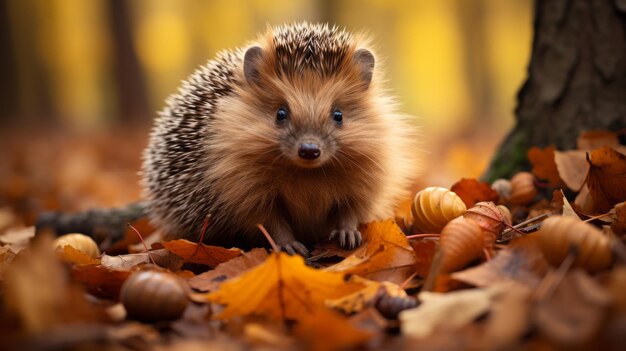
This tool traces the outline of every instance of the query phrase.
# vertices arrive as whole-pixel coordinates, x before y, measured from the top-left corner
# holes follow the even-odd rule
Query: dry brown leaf
[[[561,186],[563,182],[559,174],[555,160],[555,149],[553,145],[542,149],[534,147],[528,150],[527,155],[528,159],[533,166],[532,173],[538,178],[547,181],[549,186],[556,187]]]
[[[221,263],[225,262],[241,255],[242,251],[238,249],[227,249],[222,247],[206,245],[202,243],[196,243],[183,239],[163,242],[162,243],[164,247],[171,252],[183,258],[185,262],[206,265],[212,268],[216,267]]]
[[[596,212],[595,207],[594,201],[590,194],[588,186],[585,184],[577,195],[574,201],[574,204],[579,211],[579,212],[587,215],[591,215]]]
[[[217,290],[222,283],[227,280],[236,277],[249,270],[259,265],[267,259],[268,255],[267,251],[263,248],[256,248],[238,257],[218,265],[215,269],[200,274],[194,277],[189,280],[189,285],[193,288],[200,291],[208,292]]]
[[[622,202],[614,206],[614,207],[611,211],[611,220],[612,218],[611,228],[616,235],[621,236],[626,235],[626,202]]]
[[[363,288],[364,284],[346,281],[345,274],[314,269],[305,265],[304,260],[301,256],[290,256],[284,253],[275,253],[270,255],[265,262],[242,275],[222,284],[217,291],[206,295],[206,300],[226,305],[223,311],[215,317],[222,319],[229,319],[236,316],[259,315],[276,320],[301,320],[307,318],[313,309],[323,307],[326,300],[338,298],[352,293]]]
[[[351,314],[359,312],[374,305],[379,297],[385,294],[392,297],[406,297],[407,295],[405,291],[397,285],[389,282],[379,282],[371,281],[355,276],[351,280],[351,281],[365,285],[365,287],[351,294],[335,299],[326,301],[327,306],[341,311],[347,314]]]
[[[577,139],[577,150],[588,151],[594,150],[604,146],[608,146],[612,147],[620,145],[618,135],[614,132],[603,130],[597,130],[593,131],[582,132]]]
[[[589,172],[587,178],[587,184],[595,205],[596,211],[603,213],[608,212],[615,204],[626,201],[626,156],[621,154],[610,147],[605,147],[590,152],[587,158],[590,165]]]
[[[367,342],[370,338],[371,334],[356,328],[351,324],[347,318],[335,312],[325,309],[314,309],[308,317],[304,319],[295,327],[294,332],[298,338],[303,339],[308,345],[309,350],[315,351],[338,350],[343,350],[352,349]]]
[[[50,236],[45,235],[39,237],[34,243],[28,255],[20,255],[19,259],[14,260],[10,267],[6,272],[6,279],[3,287],[4,293],[3,304],[9,314],[15,317],[23,329],[28,333],[39,333],[64,323],[79,321],[85,323],[102,320],[104,312],[90,306],[84,298],[84,293],[79,287],[69,283],[66,273],[53,250],[51,250],[52,240]]]
[[[30,241],[35,235],[35,229],[34,225],[29,227],[19,228],[10,229],[0,235],[0,244],[5,244],[10,245],[11,252],[18,253],[27,247]]]
[[[562,348],[572,348],[585,344],[598,332],[607,313],[607,308],[610,302],[610,294],[593,279],[583,271],[578,269],[569,273],[559,284],[555,292],[537,304],[532,313],[533,320],[540,333],[557,343]]]
[[[96,265],[100,264],[100,259],[96,259],[69,245],[65,245],[62,249],[58,247],[57,251],[60,257],[64,262],[72,264],[83,265]]]
[[[406,237],[393,220],[371,222],[364,226],[361,231],[364,238],[364,244],[351,255],[342,261],[325,269],[331,272],[341,272],[359,275],[371,280],[382,281],[388,281],[399,284],[408,278],[413,272],[413,266],[418,262],[413,250]]]
[[[486,335],[484,338],[489,350],[510,350],[522,338],[527,331],[529,327],[531,296],[533,291],[528,287],[515,282],[511,282],[493,301],[486,327]]]
[[[452,278],[474,286],[483,287],[489,286],[501,281],[513,280],[531,288],[536,287],[547,270],[549,266],[542,253],[536,239],[531,236],[524,236],[512,240],[506,249],[500,250],[495,258],[478,266],[467,269],[463,271],[452,273]]]
[[[422,302],[419,306],[413,309],[402,311],[399,316],[401,324],[401,331],[403,335],[418,338],[423,338],[429,336],[439,328],[444,327],[455,329],[460,328],[470,323],[489,310],[495,291],[490,289],[471,289],[445,293],[421,292],[418,297]]]
[[[487,182],[481,182],[475,179],[463,178],[452,186],[450,190],[456,193],[462,200],[468,208],[473,207],[476,203],[484,201],[498,201],[499,195]]]
[[[589,164],[586,160],[586,153],[583,151],[554,151],[554,161],[557,167],[559,175],[567,187],[573,191],[579,191],[583,185],[589,169]]]
[[[176,255],[165,249],[161,249],[157,250],[153,250],[148,252],[113,256],[106,255],[106,254],[101,257],[101,265],[106,268],[113,270],[130,270],[140,264],[153,263],[164,268],[174,271],[180,269],[184,263],[183,259]]]
[[[555,190],[553,193],[552,204],[556,207],[560,207],[562,211],[561,210],[561,215],[567,217],[574,217],[580,219],[580,218],[573,208],[570,203],[565,196],[562,190]]]
[[[8,246],[3,246],[5,247],[0,247],[0,282],[4,281],[4,277],[6,272],[10,267],[11,262],[16,258],[17,254],[16,254],[10,250]]]
[[[123,238],[111,244],[107,249],[107,253],[112,254],[112,253],[127,252],[130,246],[142,243],[140,239],[135,232],[135,231],[128,227],[125,232]],[[130,223],[134,229],[136,229],[141,235],[143,239],[153,238],[155,230],[146,216]]]
[[[132,272],[124,270],[111,270],[102,266],[83,265],[81,266],[74,266],[72,269],[72,278],[76,281],[80,282],[87,290],[90,293],[96,296],[111,299],[118,299],[120,290],[122,285]]]
[[[426,277],[429,273],[431,269],[433,263],[433,259],[436,251],[438,247],[438,242],[431,239],[425,240],[412,240],[410,243],[414,251],[416,258],[416,262],[414,268],[415,272],[422,277]]]

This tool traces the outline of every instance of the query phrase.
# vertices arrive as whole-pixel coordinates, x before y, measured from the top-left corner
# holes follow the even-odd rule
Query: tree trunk
[[[516,110],[516,125],[505,139],[485,176],[487,180],[510,176],[515,172],[529,167],[525,152],[532,146],[543,147],[553,145],[562,150],[574,148],[580,131],[602,129],[617,130],[626,128],[626,0],[536,0],[535,7],[533,44],[527,79],[518,93],[518,102]]]

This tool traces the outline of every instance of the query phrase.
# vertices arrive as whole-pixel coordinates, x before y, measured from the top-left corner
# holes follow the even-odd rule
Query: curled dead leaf
[[[555,162],[555,149],[553,145],[542,149],[534,147],[528,150],[527,157],[533,167],[531,172],[538,178],[544,180],[548,183],[548,186],[555,187],[561,186],[563,182],[561,180],[557,166]]]
[[[516,205],[527,205],[534,199],[538,192],[534,184],[534,177],[531,173],[527,172],[519,172],[511,178],[511,183],[512,191],[510,200],[511,204]]]
[[[468,209],[464,217],[471,219],[477,223],[483,230],[484,248],[491,248],[502,233],[505,227],[510,226],[511,224],[508,217],[504,214],[501,209],[492,202],[483,202],[476,204],[473,208]]]

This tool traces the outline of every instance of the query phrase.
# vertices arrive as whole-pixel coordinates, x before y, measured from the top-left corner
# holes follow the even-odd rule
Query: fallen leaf
[[[626,235],[626,202],[622,202],[614,206],[614,207],[611,211],[611,220],[612,218],[611,228],[616,235],[621,236]]]
[[[577,269],[567,274],[559,284],[553,294],[542,300],[535,307],[532,314],[534,323],[541,334],[557,343],[563,348],[571,348],[588,343],[602,326],[602,322],[607,314],[610,301],[610,294],[582,270]]]
[[[435,253],[439,246],[437,241],[430,239],[415,240],[409,241],[414,251],[416,258],[416,262],[414,267],[416,273],[422,277],[426,277],[430,272],[434,257]]]
[[[120,290],[122,285],[126,280],[130,276],[131,272],[126,270],[111,270],[100,265],[95,266],[89,265],[81,265],[72,267],[72,278],[83,285],[87,290],[87,291],[95,296],[118,300]]]
[[[473,207],[476,203],[486,201],[492,201],[496,202],[499,198],[499,194],[494,190],[491,187],[488,182],[480,182],[475,179],[463,178],[452,186],[450,190],[458,195],[463,201],[468,208]]]
[[[365,284],[363,288],[351,294],[335,299],[326,301],[327,306],[341,311],[346,314],[351,314],[359,312],[374,305],[379,297],[385,294],[389,296],[406,297],[407,295],[405,291],[397,285],[389,282],[376,282],[368,280],[355,276],[350,280],[357,283]]]
[[[590,131],[582,132],[577,139],[577,150],[588,151],[594,150],[604,146],[608,146],[612,147],[620,145],[619,139],[617,134],[613,132],[604,130],[596,130]]]
[[[318,308],[313,310],[309,316],[301,321],[293,330],[297,337],[305,341],[308,345],[310,350],[317,351],[354,349],[358,346],[363,344],[370,339],[371,334],[356,328],[350,323],[348,319],[331,310],[321,309]]]
[[[196,243],[183,239],[176,240],[162,242],[164,247],[171,252],[183,258],[185,262],[206,265],[212,268],[216,267],[221,263],[225,262],[241,255],[242,251],[238,249],[227,249],[222,247],[206,245],[202,243]]]
[[[317,270],[306,266],[301,256],[290,256],[282,252],[271,254],[265,262],[238,277],[223,283],[217,291],[206,295],[206,300],[212,302],[219,303],[227,306],[215,317],[221,319],[229,319],[236,316],[261,315],[276,320],[300,320],[306,318],[314,308],[324,306],[326,300],[338,298],[352,293],[362,288],[364,284],[346,281],[346,275],[342,273]]]
[[[567,199],[565,195],[562,190],[555,190],[553,193],[553,197],[552,202],[560,206],[562,210],[561,215],[567,217],[574,217],[580,220],[580,218],[571,205]]]
[[[467,269],[463,271],[453,273],[451,277],[456,280],[479,287],[486,287],[501,281],[513,280],[531,288],[537,287],[549,266],[543,255],[535,237],[532,235],[526,235],[512,240],[508,247],[499,251],[495,258],[478,266]]]
[[[581,214],[590,215],[596,213],[594,201],[590,194],[588,186],[585,184],[580,190],[574,201],[574,204]]]
[[[413,272],[413,268],[417,261],[415,254],[405,235],[393,220],[371,222],[363,227],[362,232],[364,239],[363,245],[352,254],[342,261],[324,269],[330,272],[341,272],[359,275],[370,280],[383,281],[388,281],[399,284],[408,278]]]
[[[553,145],[542,149],[535,147],[530,148],[527,153],[528,160],[529,160],[533,167],[532,172],[537,178],[548,181],[548,186],[555,187],[561,186],[563,182],[559,174],[555,160],[555,149]]]
[[[338,257],[343,258],[350,256],[355,250],[351,250],[343,249],[334,241],[326,241],[315,244],[313,252],[312,250],[311,257],[308,259],[314,262],[326,258]]]
[[[519,283],[510,282],[493,301],[488,319],[486,325],[485,338],[490,350],[510,350],[525,335],[529,327],[531,297],[533,290]]]
[[[96,265],[100,264],[100,259],[96,259],[69,245],[65,245],[61,250],[61,248],[57,249],[58,254],[63,261],[67,263],[81,265]]]
[[[4,281],[4,277],[6,272],[9,268],[11,263],[15,258],[18,255],[16,254],[10,250],[8,246],[3,246],[5,247],[0,247],[0,282]]]
[[[583,151],[554,151],[554,161],[557,167],[559,175],[567,187],[573,191],[580,191],[580,190],[584,183],[589,169],[589,164],[586,160],[586,153]]]
[[[489,310],[494,291],[487,289],[471,289],[445,293],[422,292],[418,295],[418,299],[422,302],[419,306],[413,309],[402,311],[399,316],[401,324],[401,331],[403,335],[418,338],[423,338],[429,336],[438,328],[444,327],[456,329],[464,326],[470,323]]]
[[[153,263],[161,267],[174,271],[180,269],[184,263],[183,259],[176,255],[165,249],[161,249],[157,250],[153,250],[148,252],[113,256],[106,255],[106,254],[101,257],[101,264],[102,266],[112,270],[130,270],[140,264]]]
[[[6,273],[6,278],[3,287],[3,305],[9,315],[13,316],[26,333],[42,333],[54,327],[65,323],[76,322],[87,323],[104,319],[104,312],[88,304],[84,297],[84,292],[77,286],[70,283],[63,267],[57,258],[52,246],[52,236],[44,235],[37,238],[31,247],[27,255],[20,255],[19,259],[14,260]]]
[[[15,228],[8,230],[2,234],[0,234],[0,243],[2,244],[16,246],[11,250],[15,253],[18,253],[22,248],[27,246],[29,242],[35,235],[35,229],[34,225],[29,227],[19,228]],[[21,249],[16,249],[19,247]]]
[[[610,147],[606,146],[589,153],[587,158],[590,165],[587,181],[590,194],[594,201],[596,211],[603,213],[608,212],[615,204],[626,201],[626,156],[619,153]]]
[[[219,265],[214,269],[200,274],[192,278],[188,281],[190,286],[195,289],[201,291],[208,292],[217,290],[221,284],[229,279],[236,277],[249,270],[257,266],[266,260],[268,256],[267,251],[263,248],[257,248],[245,253],[240,256]]]

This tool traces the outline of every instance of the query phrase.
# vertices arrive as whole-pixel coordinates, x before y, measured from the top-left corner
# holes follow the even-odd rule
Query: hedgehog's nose
[[[300,144],[298,152],[300,158],[308,160],[312,160],[317,158],[321,155],[321,151],[318,145],[314,143],[309,142],[305,142],[305,143]]]

